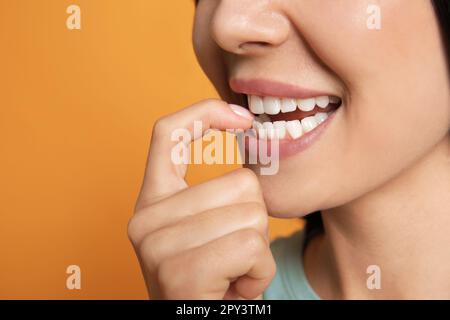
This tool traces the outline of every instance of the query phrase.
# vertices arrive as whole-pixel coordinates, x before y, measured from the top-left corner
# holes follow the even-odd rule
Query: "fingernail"
[[[252,113],[247,109],[238,105],[233,104],[229,104],[229,106],[232,110],[235,113],[240,116],[249,120],[254,120],[254,117]]]

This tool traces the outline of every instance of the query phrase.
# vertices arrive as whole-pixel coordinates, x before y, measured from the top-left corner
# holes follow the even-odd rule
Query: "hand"
[[[223,101],[207,100],[160,119],[154,126],[145,176],[134,214],[129,223],[128,234],[137,254],[150,296],[156,299],[252,299],[259,298],[274,276],[276,268],[269,246],[268,233],[268,216],[258,179],[254,173],[248,169],[240,169],[207,182],[191,187],[185,181],[186,165],[174,165],[171,159],[171,150],[176,143],[169,140],[173,130],[183,128],[191,130],[194,120],[201,120],[204,130],[211,128],[222,130],[227,129],[249,129],[252,124],[252,115],[245,109],[233,109]]]

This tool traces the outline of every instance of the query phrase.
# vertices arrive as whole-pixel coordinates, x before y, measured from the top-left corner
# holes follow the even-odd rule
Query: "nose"
[[[219,3],[214,12],[211,22],[211,36],[220,47],[224,50],[235,54],[248,55],[275,47],[279,46],[285,42],[289,35],[290,23],[287,17],[277,10],[273,1],[267,0],[219,0]]]

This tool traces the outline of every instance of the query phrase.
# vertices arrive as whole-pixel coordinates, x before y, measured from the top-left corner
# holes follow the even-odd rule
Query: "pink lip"
[[[232,90],[238,93],[241,93],[249,95],[268,96],[273,97],[280,97],[304,99],[314,97],[332,95],[332,94],[320,91],[304,88],[289,84],[269,80],[259,79],[238,79],[234,78],[229,80],[229,84]]]

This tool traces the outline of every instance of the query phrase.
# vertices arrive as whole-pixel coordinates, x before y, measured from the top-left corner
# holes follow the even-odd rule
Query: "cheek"
[[[382,81],[388,84],[390,75],[394,75],[392,82],[396,81],[394,74],[415,76],[414,70],[419,69],[417,73],[421,74],[421,69],[436,57],[436,52],[441,51],[438,27],[435,14],[430,1],[390,0],[360,0],[356,1],[338,0],[326,0],[322,1],[300,1],[291,3],[289,9],[292,14],[291,19],[315,54],[340,78],[352,93],[361,89],[372,83]],[[368,24],[374,12],[367,12],[368,8],[375,4],[379,9],[381,26],[380,30],[369,29]]]
[[[373,163],[376,158],[378,173],[391,174],[409,165],[415,160],[424,155],[447,134],[450,124],[449,86],[444,53],[435,16],[430,3],[426,1],[405,2],[406,1],[382,1],[383,24],[381,31],[367,31],[367,37],[359,37],[361,56],[350,59],[356,65],[347,67],[350,96],[347,113],[347,141],[355,143],[348,149],[361,151],[366,156],[361,159]]]
[[[368,5],[374,1],[363,0],[353,1],[331,0],[323,1],[303,1],[293,2],[291,8],[293,24],[300,32],[305,40],[320,60],[336,73],[343,82],[347,84],[353,83],[360,74],[364,74],[360,68],[361,66],[367,66],[367,61],[369,50],[375,34],[369,33],[366,24],[368,16],[366,12]]]
[[[299,17],[296,21],[298,27],[316,53],[343,81],[347,89],[347,102],[345,108],[345,136],[341,163],[354,163],[359,160],[359,166],[383,179],[388,178],[430,150],[448,132],[450,116],[448,75],[435,15],[430,1],[387,0],[371,1],[339,1],[327,2],[328,8],[322,5],[326,2],[310,1],[303,12],[298,8]],[[370,30],[367,26],[367,7],[373,3],[379,4],[381,12],[381,30]],[[322,13],[321,19],[313,18],[319,9]],[[381,181],[373,175],[372,183]]]
[[[320,165],[309,163],[307,157],[295,157],[282,164],[278,175],[260,178],[269,211],[275,216],[286,217],[302,216],[313,211],[337,206],[347,203],[384,184],[425,155],[447,134],[450,127],[450,102],[448,76],[435,17],[428,2],[393,1],[379,1],[383,12],[382,29],[378,31],[369,31],[366,26],[366,9],[369,1],[350,2],[346,1],[335,1],[341,5],[323,11],[322,22],[312,18],[320,2],[309,1],[298,16],[297,25],[314,51],[344,82],[348,95],[338,124],[333,132],[334,145],[310,157],[322,159]]]

